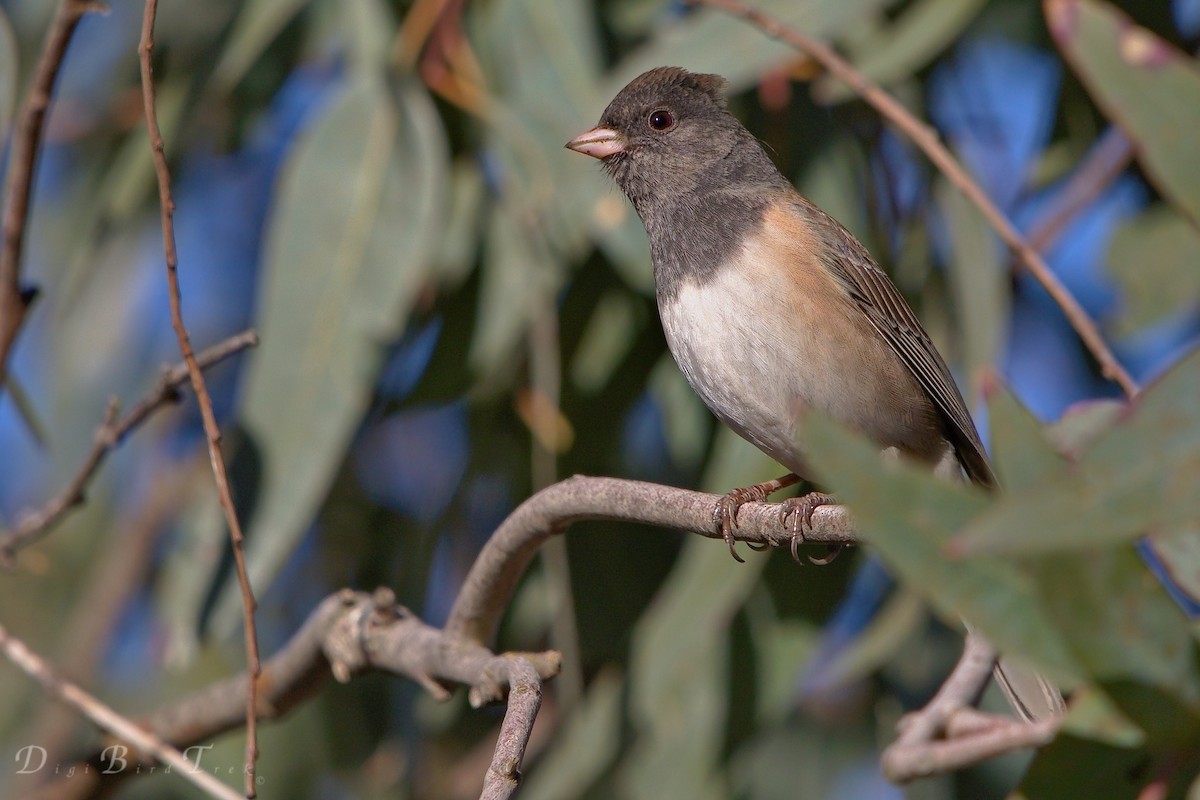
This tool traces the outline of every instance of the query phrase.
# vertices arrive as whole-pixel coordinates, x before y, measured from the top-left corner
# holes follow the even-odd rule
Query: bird
[[[796,431],[803,415],[813,410],[866,434],[886,453],[908,457],[991,490],[999,485],[975,424],[947,364],[904,297],[863,244],[843,226],[798,192],[778,169],[758,139],[727,110],[724,77],[661,66],[639,75],[615,95],[595,127],[568,141],[566,148],[598,159],[632,205],[645,227],[652,261],[656,301],[668,348],[689,384],[718,419],[790,471],[779,479],[732,490],[718,505],[714,520],[734,557],[737,508],[813,474]],[[1061,695],[1037,675],[1030,700],[1009,696],[1019,716],[1040,719],[1061,709]],[[793,555],[801,524],[811,525],[812,510],[835,499],[815,491],[784,504],[793,526]],[[1006,693],[1012,688],[996,673]]]

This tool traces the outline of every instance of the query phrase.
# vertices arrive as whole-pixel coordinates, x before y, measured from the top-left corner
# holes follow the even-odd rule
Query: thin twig
[[[1060,282],[1041,257],[961,166],[941,141],[935,130],[918,120],[884,90],[857,70],[830,47],[737,0],[691,0],[691,2],[719,9],[746,20],[763,31],[767,36],[781,40],[812,57],[853,90],[914,142],[950,181],[978,208],[1001,238],[1019,258],[1057,304],[1099,364],[1103,374],[1117,383],[1129,397],[1136,395],[1140,388],[1110,350],[1094,323],[1064,285]]]
[[[196,360],[182,315],[177,256],[173,222],[174,202],[171,193],[170,174],[165,155],[165,146],[157,120],[152,69],[153,35],[158,0],[146,0],[140,41],[138,47],[145,118],[157,177],[172,323],[200,408],[207,439],[209,458],[220,501],[229,529],[235,565],[243,601],[245,642],[248,674],[246,702],[245,792],[248,799],[256,796],[255,767],[258,755],[257,738],[257,680],[261,669],[255,621],[256,603],[246,567],[242,531],[233,502],[221,448],[221,436],[203,374]]]
[[[62,0],[45,39],[26,98],[13,133],[4,194],[2,237],[0,244],[0,391],[5,381],[10,354],[37,290],[22,286],[20,276],[22,252],[35,172],[42,141],[45,119],[68,45],[81,18],[87,13],[106,9],[102,3],[91,0]]]
[[[207,773],[199,769],[181,753],[153,734],[144,730],[74,684],[57,675],[48,663],[0,626],[0,649],[11,662],[39,683],[45,691],[77,710],[101,728],[121,740],[169,765],[179,774],[212,797],[224,800],[241,800],[239,795]]]
[[[87,488],[110,452],[156,411],[176,401],[180,390],[189,379],[188,367],[184,362],[164,370],[154,388],[123,417],[117,419],[118,408],[115,400],[110,403],[103,420],[94,433],[92,447],[70,480],[57,494],[38,508],[24,513],[16,527],[0,538],[0,567],[11,567],[16,553],[49,533],[71,510],[84,502]],[[231,337],[201,352],[195,360],[201,369],[206,369],[247,348],[257,344],[257,334],[251,329]]]

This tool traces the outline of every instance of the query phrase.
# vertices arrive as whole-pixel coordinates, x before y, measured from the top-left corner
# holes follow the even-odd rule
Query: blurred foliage
[[[780,553],[735,564],[720,543],[609,524],[578,525],[567,539],[584,691],[576,703],[550,686],[525,766],[527,798],[846,798],[1135,797],[1151,781],[1182,798],[1200,770],[1200,692],[1194,615],[1199,612],[1200,359],[1185,356],[1200,333],[1200,154],[1194,146],[1200,103],[1200,3],[998,0],[762,0],[757,6],[838,46],[940,133],[1007,214],[1041,241],[1050,264],[1102,327],[1146,391],[1129,409],[1119,404],[1059,312],[955,191],[844,87],[745,23],[671,0],[222,0],[162,4],[155,43],[160,112],[174,174],[185,316],[198,347],[254,325],[263,345],[209,375],[247,533],[264,652],[280,647],[322,597],[342,586],[387,586],[430,623],[441,622],[479,546],[508,511],[554,472],[621,475],[722,491],[773,475],[779,467],[714,422],[671,363],[657,324],[646,241],[636,216],[594,163],[561,149],[634,74],[665,63],[727,75],[732,109],[768,144],[784,172],[866,241],[922,315],[990,431],[1007,494],[996,499],[880,464],[866,444],[816,419],[809,429],[824,481],[853,507],[879,554],[845,554],[828,568],[798,567]],[[141,116],[135,52],[141,3],[110,0],[111,13],[83,20],[64,66],[39,168],[24,274],[44,291],[17,348],[12,370],[46,439],[40,443],[6,391],[0,405],[0,513],[8,524],[49,496],[80,461],[110,394],[131,405],[178,353],[169,323],[152,171]],[[1,622],[118,708],[138,714],[240,668],[240,610],[193,401],[140,429],[107,464],[83,508],[0,579]],[[500,718],[455,701],[438,707],[405,683],[376,676],[334,688],[262,733],[264,796],[462,798],[476,795]],[[883,782],[877,760],[901,713],[926,701],[958,655],[958,614],[1077,690],[1063,736],[1033,759],[1018,755],[900,790]],[[0,764],[28,743],[48,746],[59,760],[98,740],[87,726],[57,712],[8,664],[0,665]],[[53,7],[42,0],[0,1],[0,133],[6,138]],[[555,646],[550,623],[566,607],[538,567],[525,579],[498,642],[506,650]],[[193,797],[178,781],[160,775],[126,784],[122,797]],[[207,759],[228,768],[241,763],[238,737],[224,737]],[[31,783],[11,766],[0,770],[0,792],[18,797]]]

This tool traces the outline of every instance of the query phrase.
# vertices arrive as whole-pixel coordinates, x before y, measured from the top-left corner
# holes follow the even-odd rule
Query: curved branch
[[[714,511],[722,496],[631,480],[576,476],[541,490],[516,508],[487,541],[468,574],[446,622],[446,631],[453,636],[483,643],[491,640],[515,586],[538,547],[551,536],[565,531],[572,523],[585,520],[625,521],[684,530],[711,538],[722,538],[714,521]],[[766,503],[749,503],[739,508],[736,540],[770,547],[791,546],[793,532],[781,519],[778,506]],[[801,532],[800,543],[853,544],[858,541],[848,511],[842,506],[819,506],[813,514],[812,529]]]

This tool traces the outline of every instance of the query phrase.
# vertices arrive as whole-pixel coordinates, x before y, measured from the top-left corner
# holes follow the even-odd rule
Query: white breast
[[[794,312],[761,285],[736,278],[737,270],[725,269],[704,285],[684,284],[673,299],[659,306],[668,346],[691,386],[718,418],[791,470],[802,468],[794,435],[803,403],[798,382],[804,370],[802,347],[798,348],[794,330],[782,330],[764,320],[794,320]]]

